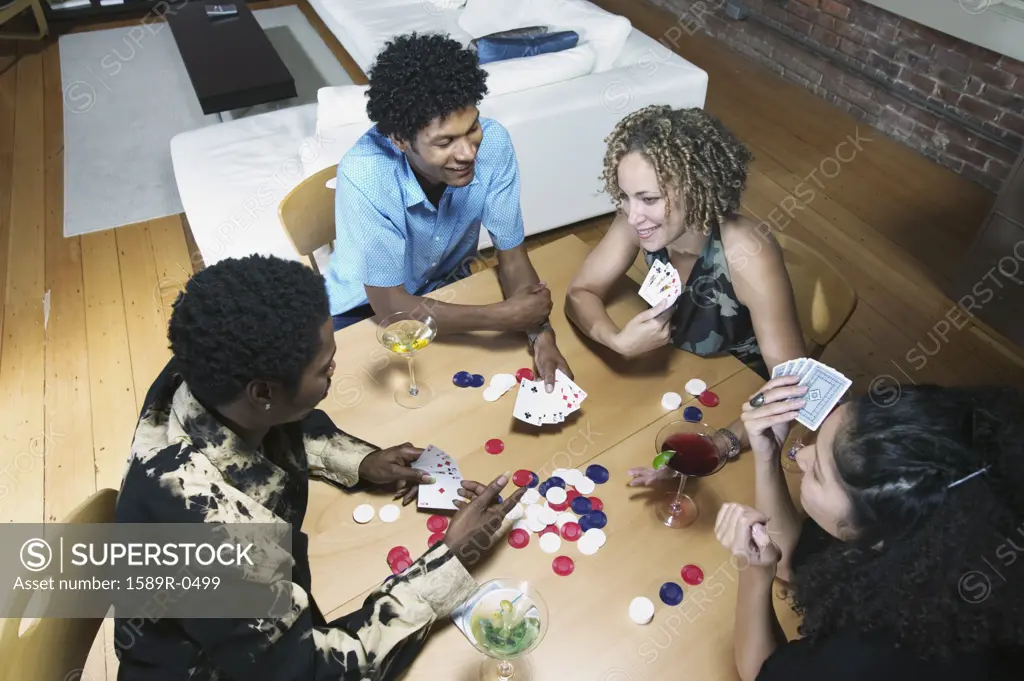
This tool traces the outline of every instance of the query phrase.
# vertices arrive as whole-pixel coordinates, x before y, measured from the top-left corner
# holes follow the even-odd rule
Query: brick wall
[[[809,42],[836,55],[840,65],[785,37],[779,32],[749,19],[737,21],[725,17],[726,0],[647,0],[676,14],[686,31],[703,31],[878,129],[970,179],[997,192],[1024,144],[1024,64],[900,17],[859,0],[739,0],[749,13],[774,25],[787,28]],[[940,108],[936,113],[896,95],[900,92],[915,94]],[[946,115],[947,111],[968,119],[988,133],[989,137]],[[851,65],[863,67],[885,82],[880,84],[847,68]]]

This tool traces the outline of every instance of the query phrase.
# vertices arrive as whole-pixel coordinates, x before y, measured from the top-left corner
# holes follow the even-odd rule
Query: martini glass
[[[456,619],[459,628],[474,647],[488,657],[480,665],[479,681],[530,681],[535,678],[532,667],[526,656],[538,646],[546,632],[548,620],[547,606],[536,590],[527,581],[508,578],[499,578],[482,584],[459,610]]]
[[[712,436],[716,430],[705,424],[679,420],[670,423],[663,427],[656,437],[655,447],[658,455],[655,460],[655,469],[665,465],[674,471],[680,478],[677,489],[656,506],[656,515],[665,526],[675,529],[687,528],[696,521],[699,515],[698,505],[684,490],[688,477],[705,477],[718,472],[724,465],[727,459],[726,452],[716,445]]]
[[[430,344],[437,334],[436,321],[430,315],[416,315],[410,312],[398,312],[383,318],[377,327],[377,340],[388,350],[402,357],[407,361],[409,376],[409,385],[399,387],[394,394],[395,400],[400,406],[410,409],[420,408],[429,403],[433,395],[433,390],[429,385],[417,381],[414,368],[414,358],[416,354]]]

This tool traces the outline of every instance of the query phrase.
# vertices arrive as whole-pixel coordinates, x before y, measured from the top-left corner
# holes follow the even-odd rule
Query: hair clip
[[[951,489],[975,477],[984,473],[989,470],[990,466],[987,465],[982,468],[948,485],[947,489]]]

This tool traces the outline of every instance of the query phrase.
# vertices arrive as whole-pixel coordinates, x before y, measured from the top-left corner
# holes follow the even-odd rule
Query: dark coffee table
[[[167,12],[167,20],[204,114],[214,114],[290,98],[297,96],[293,78],[249,8],[242,0],[224,0],[220,3],[199,1],[186,3]],[[206,4],[226,4],[231,2],[236,6],[238,13],[235,17],[212,19],[206,15]]]

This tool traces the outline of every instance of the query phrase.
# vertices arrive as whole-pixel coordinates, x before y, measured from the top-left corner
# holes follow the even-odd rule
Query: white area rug
[[[65,108],[64,121],[65,194],[64,207],[64,235],[70,237],[184,212],[174,179],[169,149],[170,138],[182,132],[220,123],[216,115],[203,115],[168,25],[149,20],[136,26],[61,36],[59,43]],[[313,102],[320,87],[350,84],[351,79],[298,7],[289,6],[253,12],[295,80],[298,97],[225,114],[225,120]]]

